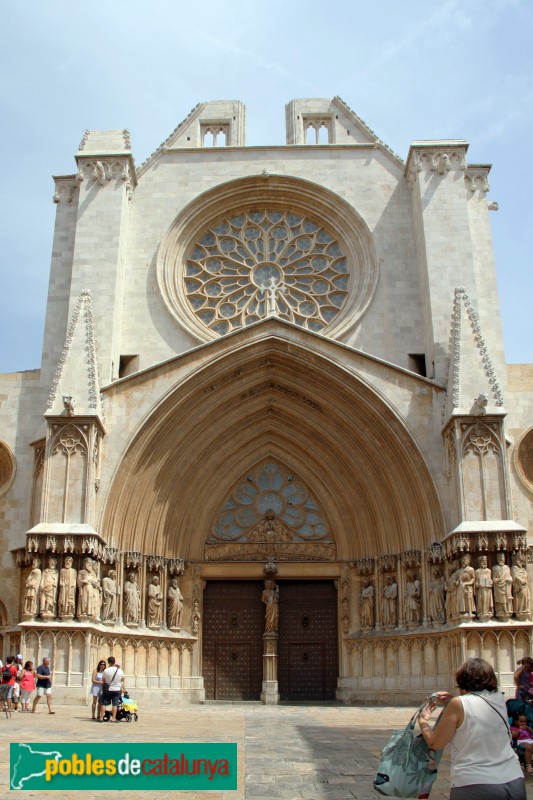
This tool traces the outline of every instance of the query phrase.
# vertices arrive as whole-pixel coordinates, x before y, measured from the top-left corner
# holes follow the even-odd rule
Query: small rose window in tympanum
[[[346,302],[350,286],[350,277],[344,252],[333,232],[317,220],[299,214],[274,210],[262,209],[228,216],[205,230],[189,250],[183,278],[185,295],[192,311],[205,327],[220,336],[260,320],[270,313],[312,331],[320,332],[333,322]]]

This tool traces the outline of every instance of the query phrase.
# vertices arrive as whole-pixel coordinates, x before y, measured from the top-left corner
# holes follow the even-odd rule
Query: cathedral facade
[[[97,661],[114,654],[136,699],[189,704],[207,699],[324,700],[359,703],[417,702],[430,690],[453,687],[453,673],[467,656],[483,656],[493,663],[502,687],[510,693],[516,660],[532,652],[533,366],[505,364],[489,219],[489,165],[469,164],[464,140],[414,141],[405,160],[391,151],[338,96],[332,100],[294,100],[287,105],[285,146],[245,147],[245,107],[238,101],[200,103],[142,165],[135,166],[128,130],[86,131],[75,157],[74,174],[55,177],[56,218],[41,369],[0,376],[0,530],[3,544],[0,574],[0,632],[3,657],[18,652],[35,662],[51,657],[56,699],[86,701]]]

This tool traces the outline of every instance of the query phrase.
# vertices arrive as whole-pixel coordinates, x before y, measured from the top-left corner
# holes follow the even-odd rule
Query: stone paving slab
[[[89,708],[57,706],[55,716],[49,716],[44,709],[36,715],[16,713],[10,719],[0,716],[0,800],[55,798],[63,800],[99,800],[110,796],[107,791],[77,792],[61,795],[56,791],[28,792],[8,792],[9,741],[52,743],[57,742],[193,742],[220,741],[237,742],[239,755],[238,772],[238,789],[233,792],[182,792],[174,791],[158,792],[157,800],[183,797],[187,800],[309,800],[376,800],[380,796],[371,788],[381,750],[395,728],[404,727],[414,710],[405,708],[374,708],[328,705],[285,705],[266,707],[258,703],[210,703],[203,705],[172,709],[140,709],[138,723],[98,724],[91,721]],[[432,800],[445,800],[449,793],[449,757],[446,751],[431,796]],[[118,791],[112,795],[117,800],[148,800],[148,792]],[[533,779],[527,779],[527,800],[533,800]]]

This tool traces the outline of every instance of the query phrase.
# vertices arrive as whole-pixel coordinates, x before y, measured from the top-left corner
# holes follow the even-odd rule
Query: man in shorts
[[[36,670],[37,677],[36,686],[36,695],[33,702],[32,713],[36,713],[36,708],[42,696],[45,695],[48,708],[48,713],[55,714],[55,711],[52,710],[52,702],[51,697],[52,693],[51,686],[51,680],[50,659],[44,656],[42,663]]]
[[[99,722],[103,721],[106,706],[112,705],[111,718],[111,722],[116,722],[117,709],[124,686],[125,674],[116,663],[116,659],[112,656],[107,658],[108,666],[104,671],[102,675],[104,686],[108,685],[108,690],[102,692],[100,711]]]

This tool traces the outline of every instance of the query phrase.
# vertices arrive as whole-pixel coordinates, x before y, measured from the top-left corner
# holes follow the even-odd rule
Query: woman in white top
[[[483,659],[476,658],[465,661],[454,677],[460,692],[460,697],[452,697],[449,692],[438,692],[436,701],[431,701],[419,716],[420,730],[425,741],[432,749],[443,749],[448,743],[452,742],[451,767],[451,787],[450,800],[526,800],[525,782],[516,752],[511,748],[506,706],[502,694],[498,691],[495,673],[490,664]],[[446,705],[445,709],[437,727],[431,728],[427,721],[437,705]]]
[[[92,672],[92,681],[91,694],[93,699],[92,702],[92,719],[94,720],[98,718],[100,710],[100,702],[103,689],[103,673],[106,667],[106,662],[102,660],[98,662],[97,668]]]

